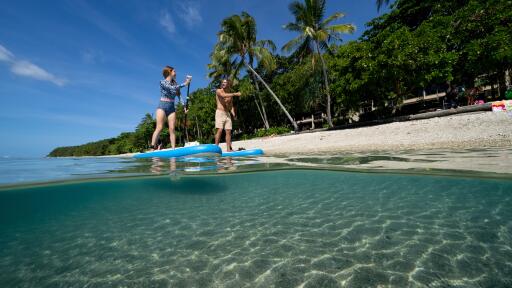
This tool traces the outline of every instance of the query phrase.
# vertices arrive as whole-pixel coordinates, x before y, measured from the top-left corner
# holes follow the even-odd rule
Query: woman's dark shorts
[[[157,108],[157,109],[161,109],[165,112],[166,116],[167,117],[173,113],[175,112],[175,105],[174,101],[170,102],[162,101],[161,100]]]

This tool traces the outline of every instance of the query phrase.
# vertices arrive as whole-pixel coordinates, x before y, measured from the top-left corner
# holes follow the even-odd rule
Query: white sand
[[[398,122],[369,127],[281,136],[267,137],[234,142],[232,147],[236,150],[239,146],[247,149],[256,148],[262,148],[267,155],[324,152],[334,151],[339,152],[377,151],[392,150],[406,150],[474,148],[501,147],[512,147],[512,117],[503,112],[498,113],[492,112],[475,112],[444,117],[404,122]],[[225,150],[225,144],[221,144],[222,149]]]

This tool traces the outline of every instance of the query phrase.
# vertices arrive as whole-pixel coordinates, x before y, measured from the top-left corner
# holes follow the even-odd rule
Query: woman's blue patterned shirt
[[[166,98],[172,101],[175,101],[175,97],[176,97],[179,90],[180,89],[186,85],[184,84],[174,84],[169,81],[164,79],[160,81],[160,84],[161,98]],[[185,105],[187,101],[186,96],[183,96],[179,97],[179,102]]]

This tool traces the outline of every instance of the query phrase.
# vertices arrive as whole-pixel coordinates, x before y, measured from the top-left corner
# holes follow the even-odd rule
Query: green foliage
[[[189,109],[187,117],[189,122],[189,133],[193,134],[195,139],[202,143],[212,143],[215,135],[215,114],[216,106],[214,89],[210,88],[203,88],[195,91],[190,95]]]
[[[385,110],[400,103],[405,99],[418,96],[421,91],[430,87],[443,87],[447,81],[468,87],[476,86],[475,79],[481,79],[479,83],[504,83],[504,71],[511,68],[512,42],[512,2],[500,0],[486,1],[449,1],[433,0],[427,1],[399,0],[394,3],[390,12],[371,21],[368,29],[360,40],[340,46],[334,55],[327,57],[335,105],[338,110],[338,116],[357,110],[361,104],[372,102],[374,106]]]
[[[292,130],[288,127],[271,127],[268,129],[261,129],[257,131],[254,135],[256,137],[262,137],[275,135],[286,134],[291,132]]]
[[[271,127],[268,129],[258,129],[255,133],[249,134],[245,134],[241,135],[240,139],[243,140],[248,140],[254,138],[272,136],[286,134],[293,132],[293,129],[290,129],[290,127],[282,126],[280,127]]]
[[[87,143],[82,145],[76,146],[60,147],[56,148],[49,153],[48,157],[60,157],[83,156],[117,155],[118,154],[141,152],[149,146],[155,126],[155,121],[150,114],[146,114],[136,128],[134,132],[129,132],[121,133],[118,137]]]
[[[248,77],[247,79],[247,77],[243,79],[238,83],[238,87],[234,87],[240,92],[241,92],[243,97],[247,97],[250,95],[252,95],[257,92],[255,88]]]
[[[281,100],[289,112],[293,115],[311,115],[310,111],[323,110],[322,107],[323,102],[320,94],[321,72],[318,71],[319,67],[314,67],[310,61],[304,61],[304,62],[293,65],[289,67],[287,72],[279,75],[275,76],[272,82],[271,87],[278,95],[282,95]]]
[[[133,135],[133,146],[135,150],[142,151],[148,147],[151,143],[151,138],[155,128],[156,124],[155,120],[152,117],[148,112],[137,126]]]

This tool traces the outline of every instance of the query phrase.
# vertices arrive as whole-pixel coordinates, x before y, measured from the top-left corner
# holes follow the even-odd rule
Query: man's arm
[[[241,93],[240,92],[232,93],[227,93],[225,92],[221,89],[217,89],[216,93],[218,97],[226,98],[236,96],[241,96]]]

